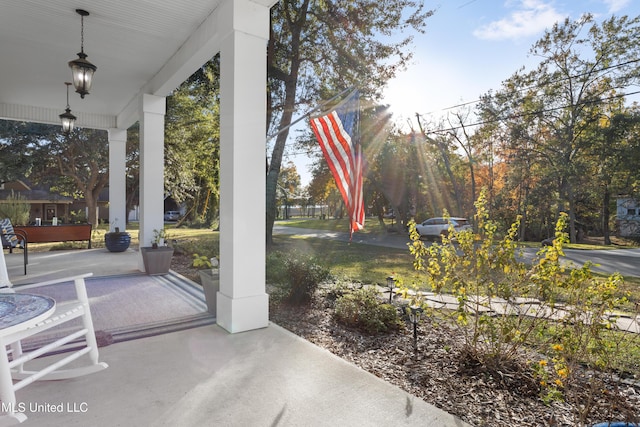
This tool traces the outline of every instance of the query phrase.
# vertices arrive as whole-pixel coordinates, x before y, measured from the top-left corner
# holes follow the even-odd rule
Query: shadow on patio
[[[164,323],[165,330],[130,335],[112,344],[100,348],[100,360],[110,365],[107,369],[95,374],[69,380],[36,382],[17,392],[18,404],[22,404],[27,417],[26,425],[105,426],[119,425],[242,426],[319,426],[323,425],[362,426],[406,425],[427,426],[464,426],[463,422],[273,324],[266,328],[232,335],[214,324],[192,324],[178,331],[168,332],[172,318],[168,317]],[[168,293],[157,300],[171,306],[177,300],[188,300],[195,310],[206,311],[202,295],[196,292],[187,298],[179,286],[198,287],[180,276],[172,275],[158,280],[166,282],[147,289],[123,286],[123,278],[136,273],[139,253],[131,250],[120,254],[112,254],[103,249],[30,254],[29,275],[23,276],[17,256],[6,255],[9,274],[15,285],[92,271],[98,278],[87,282],[96,330],[107,329],[105,324],[117,322],[119,317],[146,318],[142,324],[163,323],[159,319],[145,315],[144,310],[159,311],[150,304],[140,303],[141,298],[154,299],[154,293],[175,292],[173,299]],[[109,294],[123,294],[114,301],[99,308]],[[111,290],[94,297],[97,288]],[[139,279],[149,277],[133,275]]]

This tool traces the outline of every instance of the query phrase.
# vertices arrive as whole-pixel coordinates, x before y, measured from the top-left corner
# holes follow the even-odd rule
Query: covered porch
[[[82,98],[71,90],[69,105],[79,127],[108,130],[109,150],[110,225],[124,228],[125,208],[125,162],[127,130],[138,121],[140,126],[140,239],[142,246],[150,246],[154,231],[163,228],[164,171],[164,131],[165,97],[208,60],[219,53],[221,58],[221,161],[220,182],[221,216],[220,220],[221,288],[218,300],[218,325],[231,333],[266,327],[268,323],[268,301],[264,284],[264,243],[252,245],[251,256],[246,256],[244,244],[264,234],[264,221],[255,221],[256,212],[264,211],[264,160],[266,101],[266,44],[269,32],[269,10],[276,0],[193,0],[178,2],[170,0],[146,1],[48,0],[7,0],[0,7],[0,118],[60,125],[59,115],[65,111],[66,84],[72,77],[68,64],[81,50],[97,68],[90,93]],[[143,270],[142,260],[138,258],[138,269]],[[88,12],[83,18],[77,9]]]

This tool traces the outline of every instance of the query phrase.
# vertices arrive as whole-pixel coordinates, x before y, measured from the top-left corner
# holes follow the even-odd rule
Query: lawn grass
[[[319,263],[329,268],[334,276],[341,278],[347,278],[355,282],[386,285],[386,277],[392,275],[403,277],[406,284],[417,277],[412,266],[412,257],[407,250],[344,242],[299,236],[293,236],[275,235],[272,249],[286,252],[297,251],[314,256]]]

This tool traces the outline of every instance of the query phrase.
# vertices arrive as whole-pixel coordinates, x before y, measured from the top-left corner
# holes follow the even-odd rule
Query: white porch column
[[[126,152],[127,130],[112,128],[108,130],[109,158],[109,230],[113,232],[115,227],[119,227],[123,233],[126,229],[127,218],[126,203]]]
[[[166,101],[165,97],[143,94],[140,100],[140,170],[139,174],[140,228],[139,234],[140,246],[150,246],[153,238],[153,230],[161,230],[164,226],[164,117],[166,109]],[[140,270],[144,271],[141,255],[139,261]]]
[[[235,333],[268,326],[268,296],[265,291],[265,180],[264,157],[266,138],[266,42],[268,37],[269,9],[247,0],[225,0],[221,6],[221,100],[220,127],[220,291],[217,298],[217,324],[230,332]]]

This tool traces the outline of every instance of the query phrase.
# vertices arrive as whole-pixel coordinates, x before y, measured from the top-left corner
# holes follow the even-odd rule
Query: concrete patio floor
[[[24,404],[28,418],[24,425],[45,426],[259,426],[468,426],[464,422],[271,323],[267,328],[231,335],[216,324],[153,337],[117,343],[100,349],[100,360],[109,364],[109,368],[96,374],[69,380],[34,383],[17,392],[18,401]],[[8,270],[14,284],[27,283],[92,271],[97,276],[137,272],[138,255],[135,250],[113,255],[104,249],[30,253],[28,275],[22,275],[21,254],[6,255]]]

